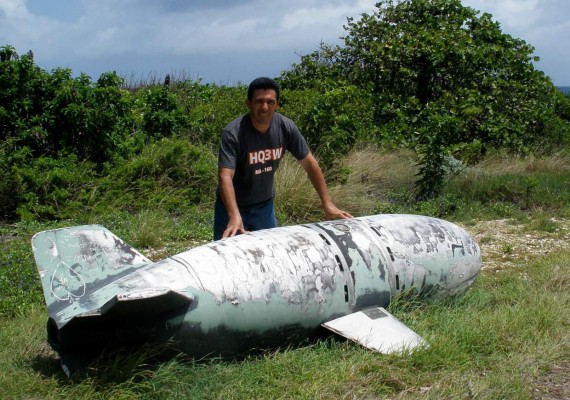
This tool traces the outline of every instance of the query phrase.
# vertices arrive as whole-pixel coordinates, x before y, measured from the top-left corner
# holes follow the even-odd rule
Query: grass
[[[469,200],[474,205],[478,203],[486,206],[490,206],[489,210],[497,217],[514,217],[522,211],[539,211],[544,210],[548,213],[563,217],[570,217],[570,157],[566,154],[557,154],[547,158],[516,158],[499,153],[490,156],[480,164],[467,170],[450,182],[447,190]]]
[[[96,368],[70,380],[61,371],[56,355],[45,344],[45,309],[33,306],[25,315],[4,320],[0,334],[0,383],[4,398],[205,398],[234,399],[257,398],[495,398],[530,398],[534,388],[546,394],[550,389],[536,384],[549,374],[549,368],[570,360],[570,252],[566,249],[524,267],[498,272],[485,271],[472,289],[465,296],[434,303],[415,303],[414,308],[397,304],[390,310],[430,342],[430,348],[398,356],[386,356],[368,351],[355,344],[333,338],[298,348],[285,349],[239,362],[212,361],[201,363],[193,363],[182,358],[159,362],[154,361],[152,350],[145,349],[131,356],[119,355],[99,363]]]
[[[345,185],[331,185],[330,192],[336,204],[357,216],[375,212],[412,212],[440,216],[462,224],[479,239],[486,266],[472,289],[464,296],[438,302],[394,301],[389,310],[431,343],[429,348],[399,356],[376,354],[350,342],[334,338],[280,350],[236,362],[213,360],[194,363],[183,356],[164,359],[160,348],[144,348],[133,354],[111,354],[101,358],[92,368],[69,380],[63,373],[56,354],[46,344],[45,322],[47,317],[29,244],[30,235],[41,230],[86,223],[100,223],[155,260],[210,239],[212,215],[210,204],[173,214],[159,208],[128,213],[124,211],[79,216],[72,220],[42,224],[31,221],[0,227],[0,384],[3,399],[113,398],[134,399],[346,398],[435,399],[477,398],[481,399],[546,397],[559,398],[569,397],[570,343],[570,244],[568,227],[570,188],[570,160],[559,155],[551,160],[512,159],[497,155],[451,179],[441,197],[418,204],[410,202],[415,170],[409,153],[386,153],[363,150],[351,154],[344,164],[349,172]],[[277,206],[281,224],[316,221],[323,211],[297,162],[284,160],[279,173]],[[552,241],[558,244],[546,252],[543,247]]]
[[[414,199],[414,186],[417,170],[413,156],[409,151],[399,150],[389,152],[361,148],[350,153],[343,163],[348,173],[346,183],[329,185],[329,192],[336,205],[356,216],[383,213],[413,213],[433,216],[466,222],[478,219],[512,218],[516,219],[525,218],[529,213],[543,215],[543,229],[556,229],[553,224],[546,221],[553,216],[570,219],[570,157],[566,154],[558,154],[546,159],[529,157],[524,159],[510,157],[501,153],[492,154],[481,163],[474,167],[467,168],[457,175],[450,176],[442,194],[434,199],[417,203]],[[280,223],[284,225],[301,222],[313,222],[321,219],[323,215],[320,202],[299,164],[290,157],[282,161],[276,180],[276,208]]]
[[[412,155],[409,151],[401,150],[394,152],[388,152],[366,149],[352,151],[345,159],[343,164],[348,174],[344,183],[329,183],[329,192],[334,203],[340,208],[349,212],[355,216],[373,214],[379,205],[385,203],[394,203],[405,198],[405,202],[409,201],[409,192],[413,186],[415,170],[411,159]],[[300,164],[288,156],[282,160],[276,178],[276,210],[280,223],[284,225],[301,222],[313,222],[322,219],[323,213],[320,201]]]

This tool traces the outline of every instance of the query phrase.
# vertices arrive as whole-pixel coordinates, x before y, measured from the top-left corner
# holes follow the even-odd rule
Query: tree
[[[21,146],[25,142],[35,141],[42,142],[45,134],[41,125],[43,120],[42,115],[45,111],[43,101],[46,90],[46,83],[47,75],[40,68],[34,65],[31,53],[19,57],[14,47],[7,45],[0,48],[0,140],[16,140]]]
[[[558,111],[566,109],[565,102],[549,79],[533,65],[540,60],[533,55],[534,48],[522,40],[500,32],[500,24],[492,20],[492,16],[462,5],[459,0],[390,0],[377,2],[374,14],[363,14],[360,19],[349,18],[343,45],[333,49],[321,46],[321,51],[307,56],[284,75],[287,82],[303,82],[303,76],[320,78],[324,75],[329,82],[347,81],[372,94],[375,106],[374,118],[380,132],[379,141],[414,147],[418,153],[421,174],[418,183],[418,198],[434,197],[442,186],[447,168],[445,160],[475,161],[489,147],[502,147],[522,154],[536,148],[570,141],[568,118]]]
[[[56,68],[49,74],[34,64],[32,51],[20,57],[12,46],[6,45],[0,49],[0,138],[11,143],[13,149],[25,151],[34,157],[47,156],[56,156],[60,153],[76,154],[80,160],[90,160],[100,164],[111,159],[115,152],[124,144],[128,131],[130,109],[121,87],[124,81],[114,73],[103,73],[96,83],[92,83],[90,77],[84,74],[74,78],[70,69],[64,68]]]

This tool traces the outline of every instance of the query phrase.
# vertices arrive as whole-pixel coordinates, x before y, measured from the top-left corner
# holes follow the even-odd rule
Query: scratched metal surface
[[[370,306],[386,307],[393,296],[412,287],[431,290],[432,294],[446,295],[467,289],[473,282],[481,266],[481,254],[478,246],[463,228],[442,220],[414,215],[380,215],[281,228],[249,233],[195,248],[153,264],[106,229],[96,226],[77,227],[52,231],[36,235],[33,245],[50,317],[60,330],[73,319],[72,329],[81,329],[81,319],[93,324],[93,316],[102,315],[123,303],[129,304],[122,319],[129,319],[129,312],[136,310],[136,300],[148,300],[144,306],[155,309],[158,327],[146,326],[152,322],[139,320],[145,326],[140,332],[161,331],[186,343],[186,347],[211,345],[212,349],[231,336],[235,344],[250,345],[235,333],[247,333],[253,342],[259,337],[248,333],[275,335],[287,329],[294,331],[317,329],[321,323]],[[160,307],[186,304],[169,295],[173,292],[188,301],[188,308],[168,317],[160,316]],[[123,320],[118,319],[105,328],[112,330]],[[58,341],[66,337],[55,332]]]
[[[50,316],[61,315],[61,323],[66,322],[74,315],[88,307],[81,307],[81,302],[94,292],[110,284],[122,276],[135,272],[139,268],[152,262],[103,227],[95,225],[91,225],[45,231],[41,234],[35,235],[31,242],[46,302]]]
[[[399,278],[397,283],[393,281],[394,295],[412,287],[431,291],[434,296],[452,295],[467,290],[473,283],[482,265],[482,260],[479,246],[465,230],[454,224],[440,219],[414,215],[396,215],[381,215],[359,218],[373,230],[383,244],[391,263],[393,274]]]
[[[345,300],[344,291],[345,281],[351,277],[341,271],[335,258],[334,247],[327,244],[317,232],[305,227],[297,226],[257,232],[211,243],[174,256],[136,274],[126,277],[116,284],[124,290],[149,287],[166,286],[176,290],[186,290],[191,287],[197,306],[185,317],[188,323],[200,324],[203,330],[214,328],[222,323],[235,329],[246,330],[254,327],[259,330],[274,328],[278,324],[297,323],[303,325],[314,326],[329,315],[348,312],[350,305]]]

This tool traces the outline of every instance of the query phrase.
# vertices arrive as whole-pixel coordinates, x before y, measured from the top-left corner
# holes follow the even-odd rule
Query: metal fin
[[[32,239],[32,246],[44,293],[49,315],[61,325],[65,324],[73,315],[83,313],[102,306],[108,300],[103,298],[101,304],[89,304],[90,308],[86,309],[86,301],[91,294],[126,275],[152,262],[105,228],[97,225],[87,225],[46,231],[36,234]]]
[[[405,351],[413,349],[419,346],[427,346],[427,342],[386,310],[381,307],[370,307],[355,313],[350,314],[322,324],[326,328],[346,338],[356,342],[367,348],[386,354]]]

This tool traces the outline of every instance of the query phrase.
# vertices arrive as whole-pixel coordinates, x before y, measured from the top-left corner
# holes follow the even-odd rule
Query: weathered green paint
[[[434,218],[408,215],[380,215],[259,231],[200,246],[154,264],[103,227],[93,225],[42,232],[33,237],[33,246],[50,318],[48,340],[66,359],[70,354],[79,355],[87,349],[97,350],[105,346],[118,346],[173,339],[182,350],[199,357],[212,354],[241,353],[249,349],[279,345],[291,340],[316,334],[322,323],[373,306],[387,307],[392,297],[411,287],[421,290],[431,289],[430,294],[446,295],[465,290],[471,285],[481,266],[480,248],[465,231],[454,224]]]

